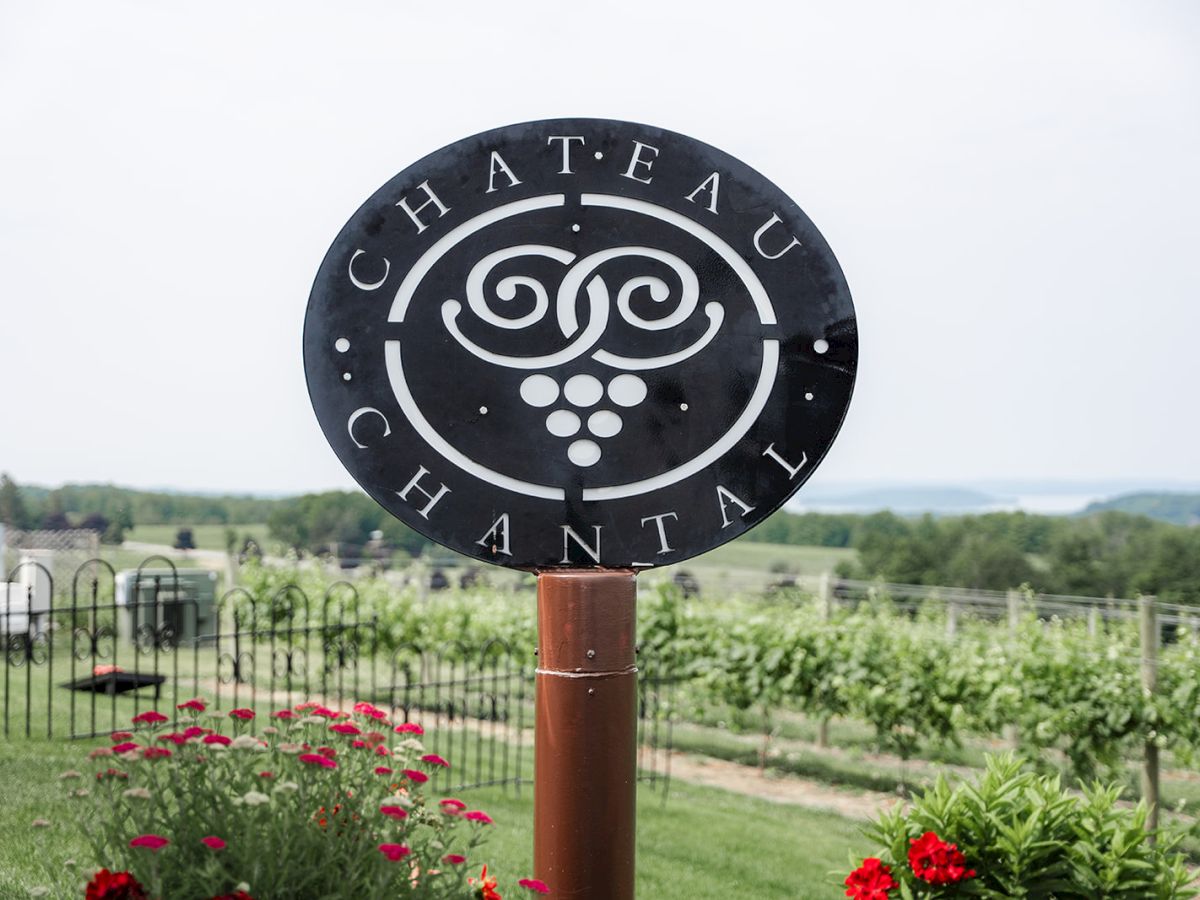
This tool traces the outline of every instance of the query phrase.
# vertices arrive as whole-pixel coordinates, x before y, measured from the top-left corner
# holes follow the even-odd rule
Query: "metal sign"
[[[351,218],[332,245],[315,279],[304,327],[304,360],[310,395],[322,429],[339,458],[367,493],[394,515],[433,540],[477,559],[520,568],[572,566],[644,567],[677,562],[731,540],[768,516],[804,483],[827,452],[846,414],[857,366],[857,330],[849,290],[834,255],[806,214],[774,185],[738,160],[706,144],[659,128],[609,120],[564,119],[509,126],[461,140],[413,164],[380,188]]]

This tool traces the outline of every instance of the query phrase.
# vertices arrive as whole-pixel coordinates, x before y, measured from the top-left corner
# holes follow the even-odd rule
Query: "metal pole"
[[[637,701],[635,573],[631,571],[565,570],[539,573],[537,591],[539,664],[536,681],[534,871],[556,897],[574,900],[630,900],[634,897]]]

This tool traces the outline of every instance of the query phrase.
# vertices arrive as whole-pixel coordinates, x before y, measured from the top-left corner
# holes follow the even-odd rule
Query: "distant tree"
[[[226,553],[232,557],[237,547],[237,530],[231,527],[224,528],[224,541]]]
[[[191,528],[180,528],[177,533],[174,545],[174,549],[183,550],[194,550],[195,546],[193,532]]]
[[[103,534],[109,529],[111,523],[108,518],[99,513],[91,513],[84,518],[79,524],[79,528],[85,530],[91,530]]]
[[[44,515],[40,524],[40,529],[51,531],[68,530],[73,527],[65,512],[59,511],[55,512],[50,512]]]
[[[0,522],[13,528],[23,529],[30,526],[30,517],[19,486],[6,472],[0,475]]]

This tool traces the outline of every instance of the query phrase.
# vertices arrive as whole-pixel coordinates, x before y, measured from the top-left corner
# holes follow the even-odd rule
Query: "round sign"
[[[381,187],[342,228],[317,274],[305,319],[304,356],[309,391],[320,425],[337,455],[364,490],[392,514],[434,541],[481,560],[517,567],[644,567],[678,562],[732,539],[768,516],[801,486],[826,454],[845,416],[856,374],[857,332],[850,292],[833,253],[802,209],[756,171],[711,146],[663,129],[610,120],[564,119],[513,125],[461,140],[418,161]]]

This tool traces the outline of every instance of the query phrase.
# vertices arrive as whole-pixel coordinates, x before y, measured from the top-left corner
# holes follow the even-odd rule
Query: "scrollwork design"
[[[597,269],[616,258],[637,257],[652,260],[670,268],[680,284],[677,306],[659,318],[646,318],[633,311],[631,304],[637,291],[648,291],[650,299],[658,305],[670,301],[673,291],[666,281],[655,275],[640,275],[627,279],[616,292],[616,310],[625,323],[646,331],[669,331],[691,319],[700,301],[700,283],[693,269],[676,255],[649,247],[625,246],[599,251],[577,260],[574,253],[546,245],[516,245],[487,254],[471,270],[465,283],[467,306],[476,317],[491,326],[509,330],[525,329],[542,321],[550,310],[549,290],[538,278],[521,274],[504,276],[494,285],[499,303],[511,303],[522,289],[531,293],[534,307],[522,316],[504,316],[490,305],[486,294],[486,279],[499,264],[524,257],[544,257],[568,267],[556,291],[554,309],[559,330],[569,344],[559,350],[538,356],[518,357],[492,352],[466,337],[457,323],[464,304],[453,298],[444,301],[441,314],[446,327],[463,348],[484,361],[508,368],[531,370],[567,363],[589,352],[596,361],[621,369],[651,369],[675,364],[698,353],[713,339],[723,320],[724,309],[719,302],[708,302],[703,309],[710,322],[703,336],[686,348],[656,357],[634,358],[618,356],[598,347],[607,329],[613,302],[609,286]],[[582,290],[588,298],[588,319],[581,325],[577,311],[577,297]]]

